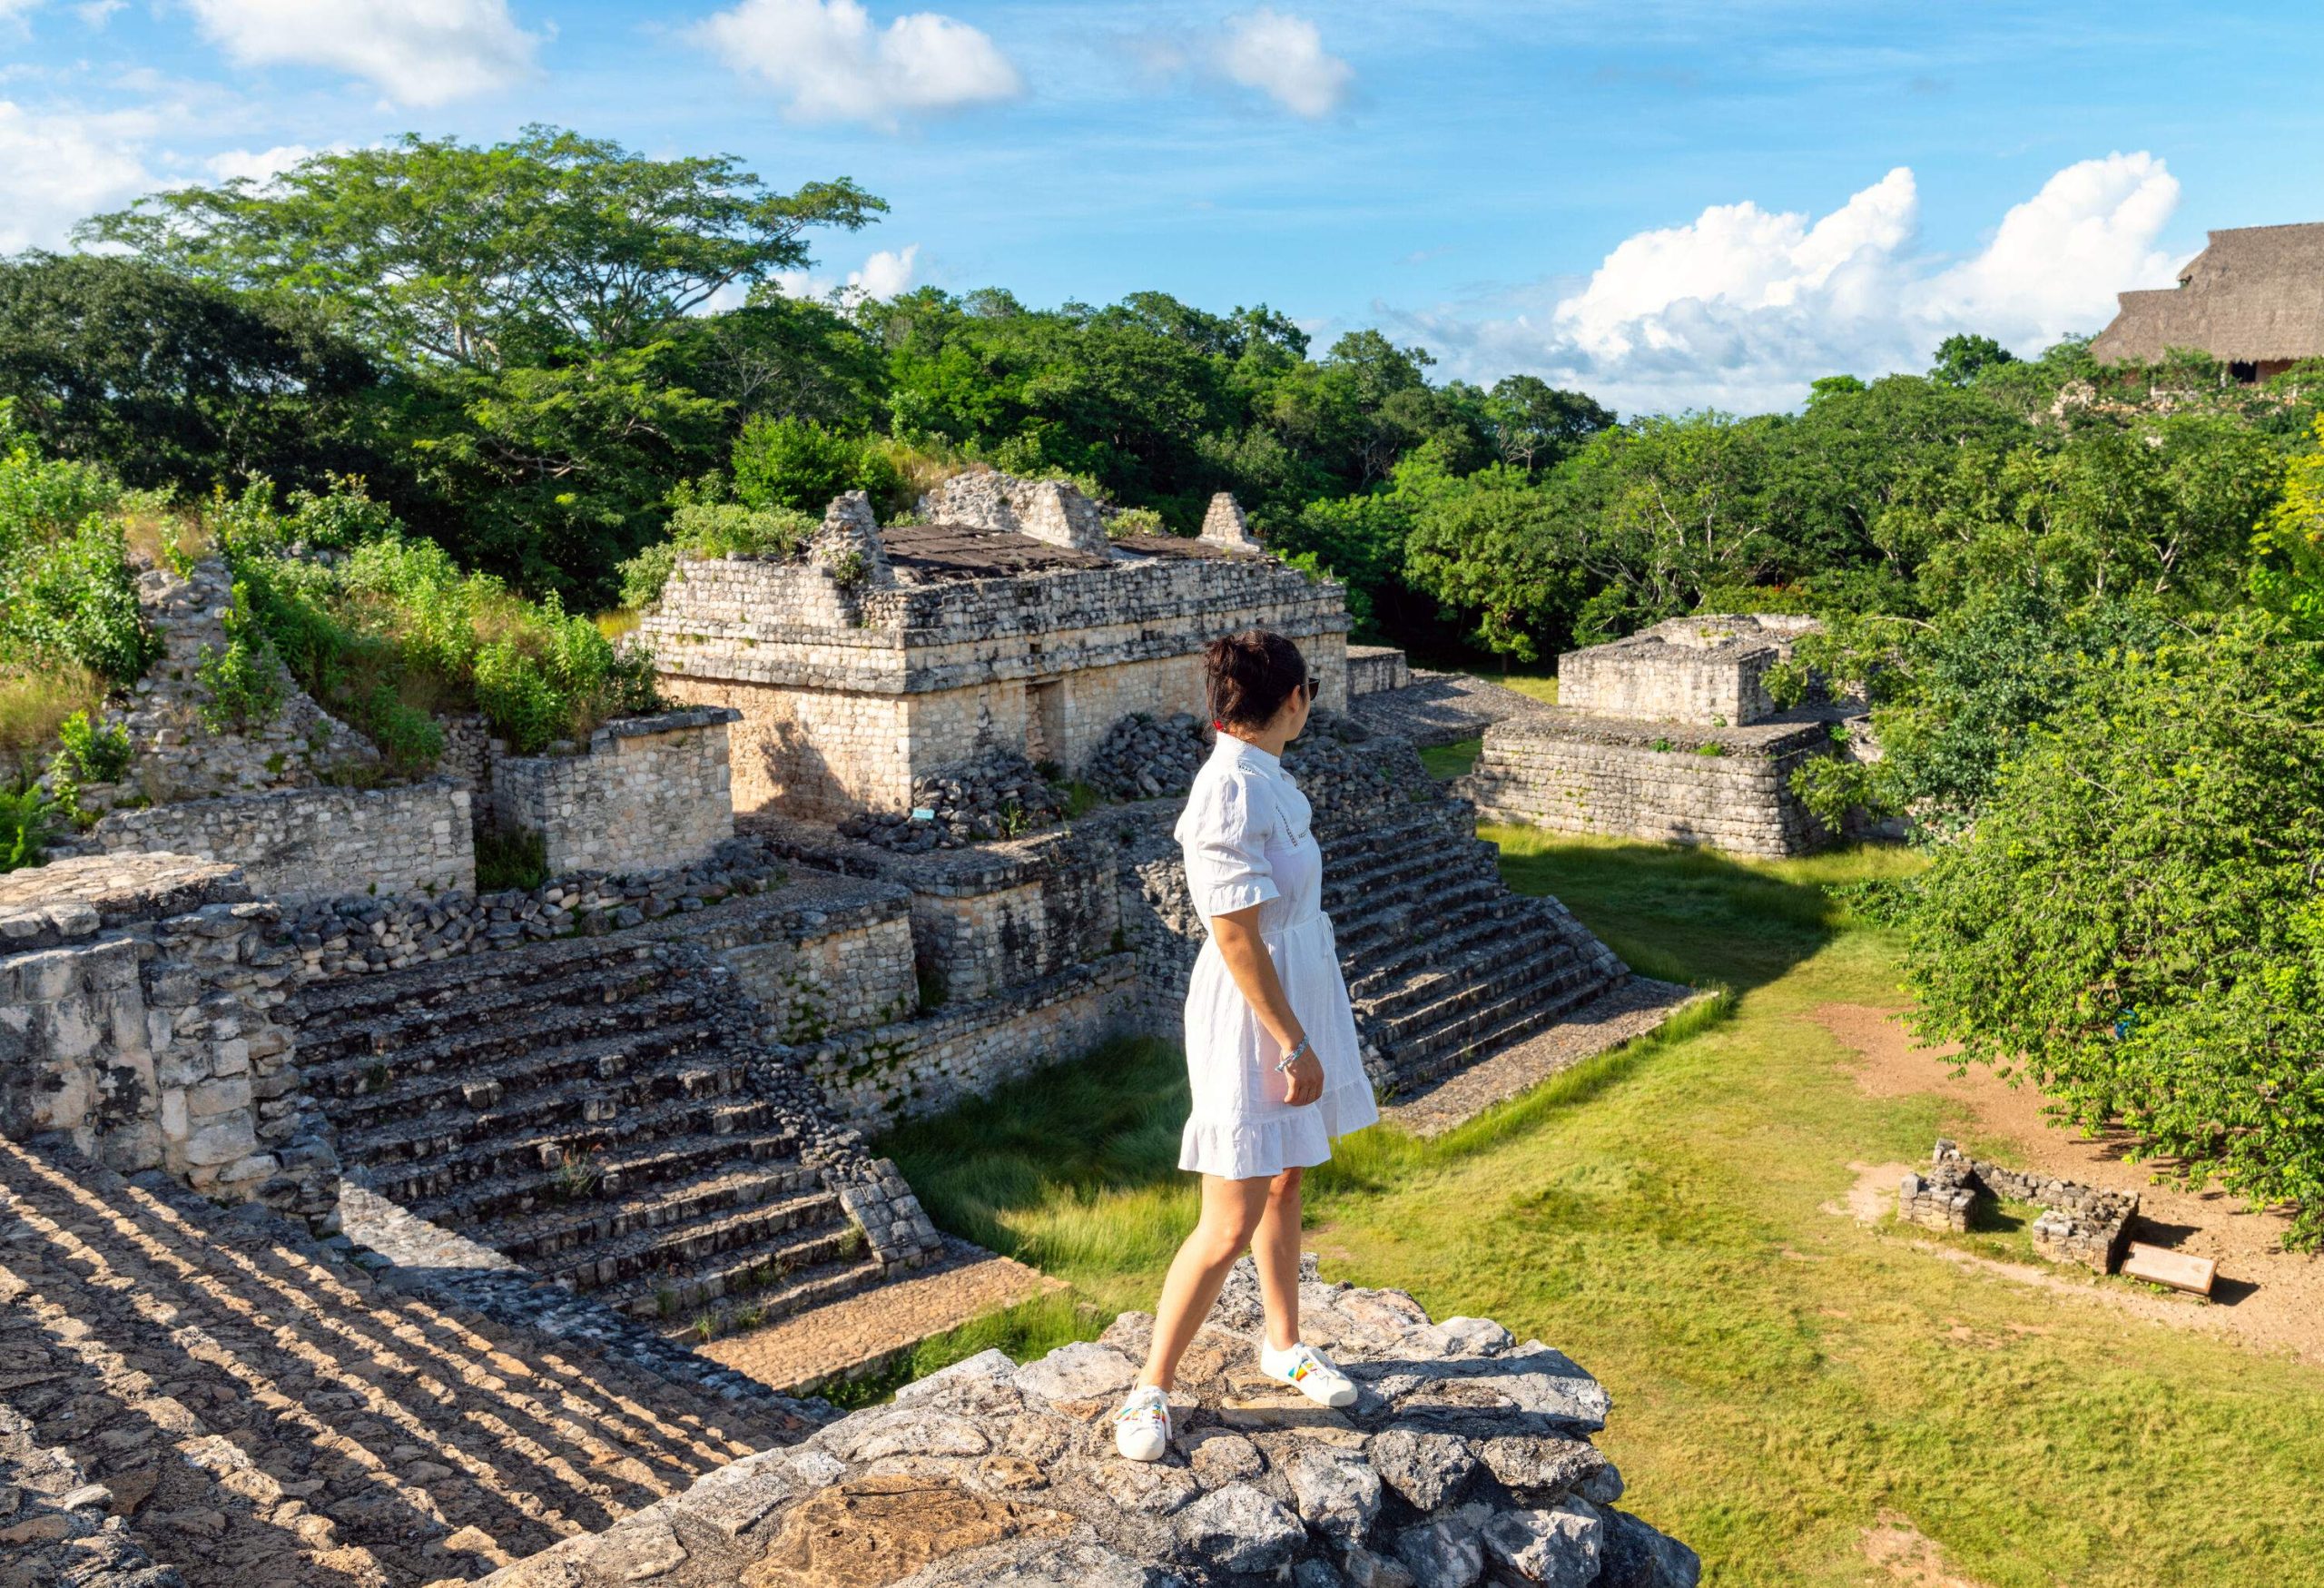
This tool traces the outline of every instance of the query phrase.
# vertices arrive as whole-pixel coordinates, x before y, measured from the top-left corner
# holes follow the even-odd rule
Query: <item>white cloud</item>
[[[869,299],[885,301],[909,291],[915,280],[920,245],[914,242],[901,249],[873,252],[861,267],[849,272],[842,282],[803,271],[779,272],[773,280],[786,297],[812,300],[831,300],[845,307]],[[710,309],[739,306],[739,294],[734,301],[723,304],[714,298]]]
[[[691,35],[736,71],[763,79],[784,101],[788,114],[803,122],[859,122],[891,130],[912,115],[943,113],[1016,99],[1025,91],[1019,72],[985,33],[948,16],[928,12],[901,15],[877,32],[867,11],[853,0],[743,0],[695,25]]]
[[[2161,160],[2141,152],[2084,161],[2056,173],[2034,198],[2011,209],[1981,251],[1953,261],[1917,247],[1918,197],[1912,172],[1900,166],[1819,220],[1744,202],[1711,206],[1688,224],[1640,232],[1620,242],[1580,288],[1545,282],[1486,304],[1390,316],[1443,357],[1447,372],[1486,380],[1520,370],[1586,389],[1628,411],[1717,407],[1749,411],[1796,406],[1816,377],[1842,371],[1866,376],[1925,368],[1934,345],[1953,331],[1984,332],[2028,355],[2069,334],[2096,330],[2112,316],[2117,290],[2168,283],[2172,261],[2154,243],[2176,206],[2180,188]]]
[[[338,0],[322,6],[307,0],[189,0],[204,35],[242,65],[305,64],[331,68],[369,81],[401,105],[433,106],[509,84],[530,74],[541,35],[518,28],[505,0]]]
[[[73,8],[84,25],[93,29],[103,29],[113,14],[126,7],[127,0],[85,0],[83,4],[75,5]]]
[[[86,116],[31,112],[12,102],[0,100],[0,252],[64,245],[73,224],[95,212],[116,205],[153,184],[143,159],[143,145],[154,130],[154,118],[143,112],[126,112]]]
[[[22,24],[30,14],[43,4],[44,0],[0,0],[0,23],[15,23]]]
[[[261,187],[271,182],[276,176],[320,153],[315,148],[295,143],[276,146],[262,151],[231,150],[210,157],[202,163],[221,183],[244,178]]]
[[[1226,19],[1215,52],[1218,65],[1234,83],[1260,91],[1297,115],[1312,119],[1327,116],[1344,103],[1354,75],[1348,62],[1324,50],[1318,27],[1310,20],[1263,7]]]

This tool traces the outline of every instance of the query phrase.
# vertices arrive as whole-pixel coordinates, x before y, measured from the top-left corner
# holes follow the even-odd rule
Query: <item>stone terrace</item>
[[[123,1520],[128,1539],[196,1588],[387,1588],[469,1579],[662,1500],[737,1458],[801,1436],[816,1415],[732,1375],[647,1373],[586,1337],[620,1338],[618,1319],[551,1334],[434,1297],[389,1289],[349,1259],[343,1243],[322,1244],[259,1207],[227,1212],[153,1175],[127,1182],[66,1150],[0,1140],[0,1381],[37,1447],[59,1446],[103,1492],[92,1504]],[[156,1588],[166,1577],[123,1577],[120,1588]]]

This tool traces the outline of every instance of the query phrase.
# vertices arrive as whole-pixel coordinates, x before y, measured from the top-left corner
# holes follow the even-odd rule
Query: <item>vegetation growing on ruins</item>
[[[1829,1003],[1894,1005],[1899,940],[1835,901],[1836,887],[1909,874],[1917,863],[1903,851],[1864,851],[1774,863],[1497,828],[1512,884],[1555,893],[1641,969],[1731,988],[1731,1012],[1708,1027],[1599,1058],[1434,1145],[1377,1130],[1348,1141],[1312,1183],[1310,1247],[1324,1254],[1326,1277],[1407,1288],[1436,1315],[1490,1316],[1564,1349],[1604,1378],[1620,1412],[1605,1443],[1659,1524],[1690,1541],[1720,1583],[1849,1584],[1865,1580],[1864,1533],[1901,1512],[1935,1542],[1944,1573],[1998,1588],[2300,1580],[2324,1543],[2304,1501],[2323,1455],[2313,1370],[2206,1335],[2131,1318],[2099,1300],[2012,1285],[1918,1250],[1886,1220],[1869,1228],[1827,1208],[1846,1199],[1853,1160],[1915,1160],[1962,1118],[1935,1096],[1869,1096],[1853,1077],[1847,1051],[1809,1016]],[[1145,1307],[1194,1211],[1192,1192],[1174,1172],[1184,1066],[1162,1048],[1117,1050],[1039,1076],[952,1117],[905,1129],[887,1141],[925,1202],[949,1228],[1025,1256],[1076,1287],[922,1348],[919,1369],[991,1345],[1034,1350],[1100,1329],[1118,1307]],[[2152,1527],[2154,1495],[2191,1491],[2218,1497]]]

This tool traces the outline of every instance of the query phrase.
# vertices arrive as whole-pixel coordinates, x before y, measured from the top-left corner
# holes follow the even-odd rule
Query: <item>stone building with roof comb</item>
[[[817,820],[910,809],[915,781],[998,748],[1078,774],[1114,724],[1133,712],[1159,717],[1203,709],[1201,650],[1216,636],[1249,626],[1270,627],[1296,640],[1329,701],[1347,702],[1347,616],[1340,586],[1313,581],[1264,551],[1229,496],[1215,499],[1198,538],[1149,533],[1109,538],[1098,508],[1068,483],[1019,479],[982,469],[951,478],[921,502],[921,524],[878,526],[862,492],[835,500],[803,557],[684,560],[642,625],[666,695],[683,703],[730,706],[743,714],[731,736],[734,807]]]
[[[2226,362],[2240,381],[2263,381],[2305,359],[2324,358],[2324,222],[2211,231],[2207,247],[2181,270],[2176,288],[2121,292],[2119,314],[2091,345],[2092,355],[2105,362],[2157,361],[2171,349],[2197,349]]]

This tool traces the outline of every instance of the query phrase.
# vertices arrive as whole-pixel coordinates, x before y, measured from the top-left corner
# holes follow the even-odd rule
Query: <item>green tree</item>
[[[202,279],[312,297],[341,311],[367,341],[400,360],[501,370],[568,347],[633,348],[659,340],[672,322],[707,305],[718,292],[810,263],[808,235],[818,228],[860,229],[886,206],[843,178],[776,192],[730,156],[650,160],[611,142],[537,124],[490,148],[409,134],[379,146],[312,155],[262,186],[241,178],[221,186],[171,189],[84,223],[82,241],[113,244]]]
[[[2182,1179],[2216,1182],[2257,1204],[2291,1203],[2294,1240],[2314,1247],[2324,1236],[2324,647],[2250,616],[2095,672],[2075,706],[2010,763],[1972,833],[1942,852],[1921,882],[1908,929],[1907,974],[1923,1040],[1960,1042],[1965,1059],[2024,1073],[2067,1121],[2093,1128],[2120,1123],[2139,1137],[2138,1156],[2173,1159]]]
[[[1551,387],[1535,376],[1513,374],[1494,383],[1484,406],[1487,428],[1499,459],[1536,475],[1564,459],[1590,437],[1615,425],[1616,415],[1583,393]]]
[[[2015,362],[2015,356],[1992,338],[1970,333],[1955,333],[1943,340],[1935,351],[1930,378],[1949,386],[1962,387],[1973,384],[1988,370]]]

